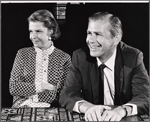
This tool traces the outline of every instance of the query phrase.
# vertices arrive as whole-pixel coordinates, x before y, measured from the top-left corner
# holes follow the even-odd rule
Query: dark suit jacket
[[[132,103],[137,105],[138,110],[138,114],[143,114],[148,112],[149,110],[149,91],[148,93],[149,87],[149,77],[147,72],[143,63],[143,53],[139,50],[125,44],[126,43],[120,42],[118,45],[117,49],[117,53],[115,63],[115,97],[114,104],[117,105],[121,105],[127,103]],[[61,96],[59,101],[61,106],[66,108],[71,111],[72,111],[74,106],[76,102],[83,99],[88,101],[94,104],[99,104],[99,81],[99,76],[97,62],[96,58],[90,56],[88,47],[84,47],[73,52],[72,61],[72,65],[65,84],[63,89],[61,93]]]

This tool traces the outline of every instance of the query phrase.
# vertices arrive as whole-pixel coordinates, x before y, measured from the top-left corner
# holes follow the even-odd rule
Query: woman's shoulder
[[[34,54],[35,52],[35,51],[34,47],[23,47],[25,48],[21,48],[16,52],[19,54],[24,55],[28,54],[26,55],[30,54]]]
[[[35,51],[34,47],[25,47],[21,48],[17,51],[22,52],[26,52],[31,51]]]
[[[51,56],[56,58],[53,58],[54,61],[52,62],[57,63],[55,62],[62,64],[66,63],[67,62],[71,62],[71,56],[69,54],[62,50],[55,47],[53,54]]]
[[[54,51],[55,53],[56,54],[63,57],[70,57],[70,55],[66,52],[60,49],[55,47]]]

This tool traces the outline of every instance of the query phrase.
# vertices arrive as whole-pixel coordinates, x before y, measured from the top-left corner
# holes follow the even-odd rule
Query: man
[[[88,46],[73,52],[72,61],[72,65],[65,84],[63,89],[61,93],[61,96],[59,101],[61,106],[71,111],[75,111],[81,113],[85,113],[85,121],[120,121],[123,117],[128,116],[139,114],[143,114],[148,113],[149,109],[149,96],[148,92],[149,86],[149,77],[147,72],[143,63],[143,53],[139,50],[127,45],[121,41],[123,35],[121,22],[118,17],[106,12],[98,12],[89,17],[89,22],[87,30],[87,36],[86,40]],[[99,74],[100,72],[98,67],[102,64],[106,64],[103,70],[104,76],[103,84]],[[118,107],[112,110],[108,105],[117,105]],[[104,93],[101,95],[99,94]]]

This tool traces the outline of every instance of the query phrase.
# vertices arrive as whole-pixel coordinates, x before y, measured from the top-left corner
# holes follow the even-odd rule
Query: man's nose
[[[96,36],[95,35],[91,35],[89,39],[91,42],[95,42],[96,40]]]

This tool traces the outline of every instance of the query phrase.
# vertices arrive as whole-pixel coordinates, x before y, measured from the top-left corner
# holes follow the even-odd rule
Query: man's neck
[[[114,48],[112,51],[112,52],[107,55],[102,55],[101,57],[97,57],[100,61],[101,63],[105,63],[106,62],[113,56],[116,51],[117,48]]]

